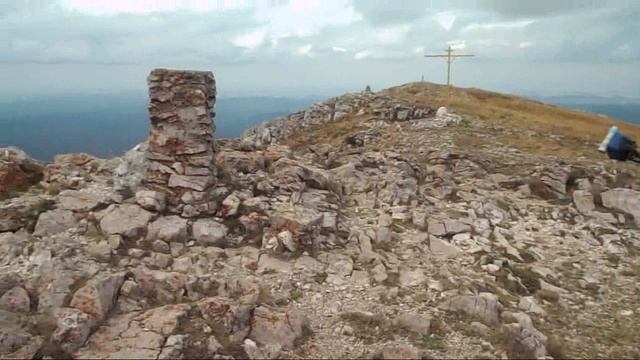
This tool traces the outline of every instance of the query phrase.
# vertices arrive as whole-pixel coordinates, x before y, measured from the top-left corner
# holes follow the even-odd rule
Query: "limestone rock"
[[[76,292],[70,302],[70,306],[92,316],[96,321],[100,321],[104,320],[115,305],[119,290],[124,281],[124,274],[120,273],[96,278],[91,280],[83,287]]]
[[[183,242],[187,240],[188,232],[188,227],[187,220],[175,215],[172,216],[160,217],[149,224],[146,239],[149,240],[160,240],[166,242]]]
[[[430,317],[414,312],[406,312],[399,315],[394,321],[395,325],[410,332],[421,336],[428,335],[430,331],[430,325],[431,321]]]
[[[240,205],[241,201],[236,194],[231,194],[223,200],[221,210],[222,216],[228,217],[237,215]]]
[[[106,203],[108,201],[108,197],[105,192],[94,189],[83,189],[81,190],[63,190],[58,196],[59,208],[66,210],[69,210],[83,212],[87,212],[95,209],[99,206]]]
[[[259,306],[254,311],[254,315],[251,328],[250,338],[259,344],[277,346],[287,350],[295,349],[296,341],[302,338],[305,334],[306,329],[309,327],[308,320],[305,316],[295,310],[291,310],[286,312],[279,312],[263,306]]]
[[[500,317],[503,307],[498,301],[496,295],[489,293],[481,293],[477,295],[461,295],[455,296],[447,300],[439,306],[445,311],[460,312],[477,318],[487,325],[494,326],[500,323]]]
[[[431,252],[437,255],[448,257],[454,257],[461,254],[462,250],[454,245],[453,245],[442,239],[438,238],[434,236],[429,236],[429,248]]]
[[[14,287],[3,294],[0,298],[0,309],[8,310],[12,312],[29,313],[31,304],[29,295],[25,289],[21,287]]]
[[[401,269],[399,276],[399,282],[401,287],[414,287],[419,286],[425,283],[427,279],[425,275],[423,270],[418,268],[418,269],[411,270],[405,269]]]
[[[353,268],[353,260],[348,256],[341,254],[335,254],[331,253],[327,259],[328,265],[326,272],[329,274],[333,274],[341,277],[345,277],[351,275]]]
[[[145,154],[148,148],[148,143],[144,142],[135,146],[131,150],[127,151],[123,157],[117,159],[118,163],[113,173],[113,188],[115,192],[134,194],[136,192],[143,180],[145,171],[145,165],[146,161]]]
[[[605,207],[622,211],[632,215],[634,217],[636,224],[640,224],[640,192],[635,190],[618,188],[601,193],[602,202]]]
[[[73,213],[73,211],[57,209],[45,212],[40,215],[34,231],[34,235],[39,236],[49,236],[64,232],[71,228],[78,226]]]
[[[547,337],[534,327],[530,317],[522,312],[515,314],[509,314],[505,316],[505,321],[510,322],[502,326],[503,330],[506,335],[506,339],[511,350],[510,356],[516,358],[541,358],[547,355],[547,351],[546,347]]]
[[[212,246],[224,246],[226,243],[226,237],[229,229],[223,224],[211,219],[199,219],[193,223],[193,236],[197,243],[201,245]]]
[[[524,311],[544,316],[546,315],[546,311],[540,307],[540,306],[537,302],[534,297],[530,296],[526,296],[521,298],[518,304],[518,308]]]
[[[142,235],[146,229],[148,224],[154,216],[149,212],[136,205],[130,204],[123,204],[121,205],[112,205],[107,208],[104,216],[100,222],[100,226],[103,232],[109,235],[117,234],[125,237],[134,238]]]
[[[391,344],[383,347],[381,350],[379,355],[373,358],[388,359],[420,359],[421,357],[419,351],[414,347],[410,345],[402,344]]]
[[[10,191],[17,190],[23,190],[37,183],[42,179],[44,167],[42,163],[31,158],[23,151],[14,147],[5,147],[0,149],[0,199]]]
[[[71,308],[61,308],[56,311],[55,316],[57,320],[57,327],[52,336],[52,341],[60,346],[61,349],[67,353],[71,353],[75,351],[83,345],[89,336],[92,330],[96,327],[97,323],[93,317],[77,309]]]
[[[136,203],[143,208],[147,210],[159,213],[163,212],[166,207],[166,194],[161,192],[148,190],[141,190],[135,193]]]
[[[191,306],[184,304],[164,306],[152,309],[142,313],[128,313],[111,318],[93,334],[85,346],[73,354],[73,358],[159,358],[166,348],[164,355],[172,354],[179,357],[181,348],[184,343],[184,338],[172,336],[177,330],[179,326],[187,320],[187,312]]]
[[[287,273],[291,273],[293,269],[290,263],[276,258],[267,254],[264,254],[260,256],[258,263],[258,267],[256,271],[258,274],[262,274],[270,272]]]
[[[573,192],[573,201],[576,207],[576,209],[582,213],[588,213],[594,210],[595,208],[594,198],[592,194],[588,191],[582,190],[577,190]]]

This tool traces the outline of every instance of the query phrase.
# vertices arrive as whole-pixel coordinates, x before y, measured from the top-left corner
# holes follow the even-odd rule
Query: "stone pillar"
[[[214,214],[217,206],[212,195],[216,180],[214,161],[214,132],[213,111],[216,95],[215,80],[212,72],[154,69],[148,77],[149,95],[149,110],[151,125],[148,150],[146,154],[147,166],[144,183],[147,188],[165,193],[167,197],[167,212],[189,218]]]

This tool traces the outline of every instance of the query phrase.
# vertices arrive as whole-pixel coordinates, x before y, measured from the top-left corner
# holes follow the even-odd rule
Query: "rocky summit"
[[[596,149],[613,120],[501,94],[417,82],[377,92],[367,91],[340,96],[248,130],[240,139],[215,139],[212,113],[216,92],[212,73],[156,70],[150,75],[150,139],[118,158],[102,159],[86,154],[59,155],[50,163],[39,163],[16,148],[0,149],[0,358],[217,358],[579,358],[640,357],[640,229],[640,186],[638,166],[610,161]],[[640,130],[620,123],[621,130],[637,138]]]

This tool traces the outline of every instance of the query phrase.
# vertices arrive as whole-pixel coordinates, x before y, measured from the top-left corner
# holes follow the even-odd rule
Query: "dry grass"
[[[449,88],[445,86],[426,83],[413,83],[385,90],[389,94],[422,106],[445,106],[455,112],[484,121],[486,128],[497,130],[494,140],[525,152],[545,155],[568,156],[595,156],[595,148],[606,134],[610,126],[615,125],[632,138],[640,138],[640,127],[628,124],[618,120],[576,110],[567,109],[520,97],[490,92],[472,88]],[[482,145],[483,140],[474,133],[460,133],[456,139],[456,143]],[[549,135],[561,135],[563,140],[555,139]],[[501,134],[503,129],[508,130]],[[534,136],[528,133],[535,132]]]
[[[311,127],[303,131],[298,131],[285,142],[294,151],[303,149],[307,146],[313,144],[326,143],[340,148],[346,136],[360,130],[366,129],[364,122],[371,118],[367,116],[348,116],[339,120],[320,125]]]

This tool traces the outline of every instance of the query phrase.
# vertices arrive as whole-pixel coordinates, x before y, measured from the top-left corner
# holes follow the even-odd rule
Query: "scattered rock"
[[[193,236],[198,244],[208,246],[224,246],[226,243],[226,237],[229,229],[223,224],[211,219],[199,219],[193,223]]]
[[[39,236],[50,236],[64,232],[76,226],[77,224],[73,212],[68,210],[60,210],[56,209],[45,212],[40,215],[34,231],[34,235]]]
[[[430,327],[431,321],[430,317],[418,313],[412,312],[407,312],[397,316],[395,320],[395,325],[403,329],[415,334],[422,336],[429,335],[430,331]]]
[[[82,311],[87,314],[91,315],[98,322],[104,320],[115,304],[119,290],[124,281],[124,274],[110,274],[110,275],[96,278],[91,280],[83,287],[76,292],[70,302],[70,306]]]
[[[614,189],[601,193],[602,202],[605,207],[614,209],[625,212],[632,215],[634,217],[636,224],[640,224],[640,192],[635,190],[618,188],[619,189]]]
[[[130,238],[135,238],[143,235],[146,229],[148,224],[154,216],[149,212],[136,205],[128,204],[123,204],[121,205],[112,205],[107,208],[105,214],[100,222],[100,226],[103,232],[109,235],[117,234]]]
[[[149,190],[139,190],[135,195],[136,203],[146,210],[152,211],[158,213],[163,212],[166,207],[166,197],[165,193]]]
[[[188,233],[188,227],[187,220],[173,214],[172,216],[160,217],[149,224],[146,238],[149,240],[159,240],[167,242],[183,242],[187,239]]]
[[[57,344],[61,349],[67,353],[72,353],[84,345],[90,334],[97,324],[95,318],[77,309],[71,308],[61,308],[56,311],[55,316],[57,320],[57,327],[52,336],[52,341]]]
[[[14,287],[3,294],[0,298],[0,309],[2,309],[13,312],[27,313],[30,311],[31,303],[29,295],[25,289],[21,287]]]
[[[294,348],[297,341],[302,339],[309,326],[307,318],[299,312],[292,310],[285,312],[278,312],[264,306],[260,306],[255,309],[249,337],[258,344],[276,346],[286,350],[290,350]]]
[[[496,295],[489,293],[481,293],[477,295],[460,295],[450,298],[440,305],[440,308],[447,311],[457,312],[461,312],[467,315],[475,317],[482,321],[485,324],[491,326],[495,326],[500,323],[500,317],[503,307],[498,301]]]

